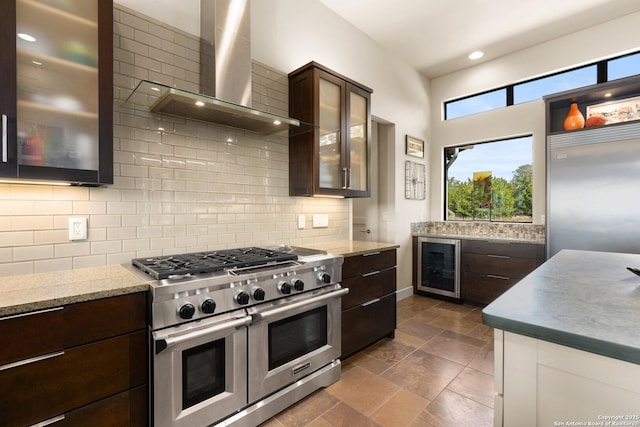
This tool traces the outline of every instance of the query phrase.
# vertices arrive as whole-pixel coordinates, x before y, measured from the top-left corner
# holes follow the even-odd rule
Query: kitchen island
[[[495,377],[496,383],[495,426],[600,425],[640,425],[640,289],[640,278],[629,271],[625,267],[640,267],[640,255],[570,250],[563,250],[526,277],[483,310],[483,322],[495,329]],[[610,421],[631,424],[606,424]]]

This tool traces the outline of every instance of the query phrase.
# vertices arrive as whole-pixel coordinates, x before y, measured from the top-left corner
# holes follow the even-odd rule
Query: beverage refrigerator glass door
[[[429,237],[420,237],[418,240],[418,271],[417,277],[418,281],[417,286],[418,291],[434,294],[456,299],[460,299],[460,240],[435,238]]]

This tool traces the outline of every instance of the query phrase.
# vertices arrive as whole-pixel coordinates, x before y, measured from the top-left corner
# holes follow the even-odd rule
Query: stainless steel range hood
[[[200,13],[201,17],[200,42],[200,89],[198,93],[146,80],[142,80],[126,100],[125,104],[157,113],[197,120],[269,135],[279,133],[283,133],[292,128],[294,133],[309,131],[313,126],[291,118],[251,108],[251,72],[249,0],[202,0]]]

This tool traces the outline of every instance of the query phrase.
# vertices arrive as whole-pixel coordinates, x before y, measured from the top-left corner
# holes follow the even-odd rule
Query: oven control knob
[[[304,289],[304,282],[300,279],[294,279],[292,283],[293,284],[293,288],[297,291],[303,291]]]
[[[209,298],[208,298],[201,302],[200,309],[201,311],[206,314],[212,314],[215,312],[216,304],[214,300]]]
[[[264,300],[266,295],[264,290],[263,289],[258,287],[258,288],[253,289],[252,294],[254,300],[258,301],[262,301]]]
[[[330,274],[325,272],[322,272],[318,274],[318,280],[322,283],[326,284],[330,284],[331,282],[331,278]]]
[[[189,303],[186,303],[179,308],[178,313],[179,317],[186,320],[191,319],[194,315],[196,310],[193,304]]]
[[[277,287],[279,292],[283,294],[290,294],[292,290],[291,284],[290,283],[285,281],[282,281],[278,283]]]
[[[244,291],[239,291],[235,296],[235,300],[238,304],[242,305],[246,305],[248,304],[250,299],[250,295],[248,293]]]

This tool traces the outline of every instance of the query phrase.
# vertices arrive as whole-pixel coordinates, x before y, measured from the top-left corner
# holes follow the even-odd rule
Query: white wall
[[[442,102],[560,70],[637,50],[640,45],[640,31],[636,28],[640,18],[640,13],[636,13],[535,46],[495,60],[431,80],[431,139],[431,196],[430,210],[431,220],[443,220],[443,147],[524,134],[533,134],[533,205],[534,223],[541,223],[546,207],[544,103],[540,100],[443,122]]]
[[[404,151],[404,140],[406,133],[429,142],[429,109],[428,82],[411,66],[391,52],[387,51],[316,0],[253,0],[251,4],[252,22],[252,58],[284,72],[290,72],[313,60],[373,89],[372,102],[372,115],[395,124],[395,150],[392,160],[395,165],[395,211],[392,226],[396,243],[402,245],[398,251],[398,288],[411,285],[411,242],[410,223],[417,221],[428,214],[428,201],[405,201],[404,196],[404,160],[422,160],[406,157]],[[426,157],[423,161],[427,165]]]

